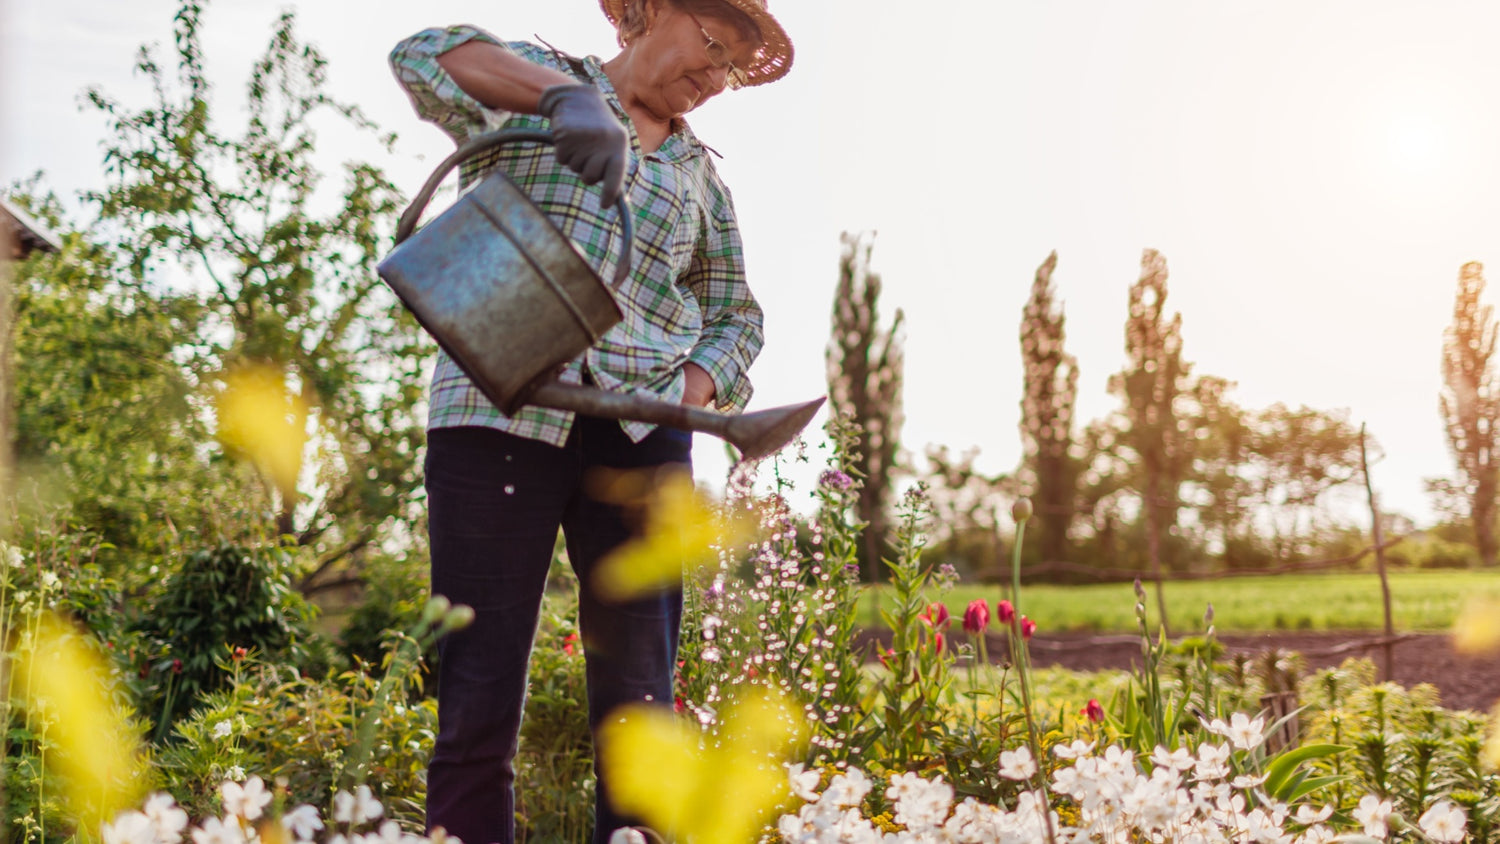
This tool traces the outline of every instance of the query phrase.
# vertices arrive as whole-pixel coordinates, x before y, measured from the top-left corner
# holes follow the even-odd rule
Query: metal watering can
[[[745,460],[764,457],[787,445],[810,421],[825,399],[734,415],[556,381],[560,368],[593,345],[623,317],[614,295],[554,223],[498,169],[414,235],[415,224],[442,180],[463,160],[512,142],[553,143],[550,131],[505,129],[466,142],[441,163],[400,218],[395,247],[377,267],[381,277],[483,393],[507,416],[528,404],[597,416],[633,420],[714,434],[737,447]],[[612,284],[617,290],[630,274],[634,233],[630,208],[622,197],[615,207],[622,227],[620,257]]]

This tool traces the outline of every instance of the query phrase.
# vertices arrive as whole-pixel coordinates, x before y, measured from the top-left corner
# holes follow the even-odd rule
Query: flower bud
[[[444,614],[439,630],[441,634],[463,629],[473,623],[476,614],[471,606],[461,604],[454,606]]]
[[[1133,588],[1139,602],[1145,602],[1147,597],[1141,579],[1138,577],[1134,579]]]
[[[950,615],[946,605],[941,602],[932,602],[919,617],[935,629],[940,629],[946,626],[950,619]]]
[[[1091,698],[1081,712],[1091,723],[1103,723],[1105,716],[1103,708],[1097,699]]]
[[[1021,497],[1016,500],[1013,504],[1011,510],[1012,515],[1015,522],[1020,523],[1025,521],[1031,517],[1033,513],[1033,508],[1032,503],[1029,498]]]
[[[1027,617],[1023,615],[1020,622],[1021,631],[1024,639],[1030,640],[1037,629],[1036,623]]]
[[[997,604],[997,612],[1000,622],[1009,625],[1014,618],[1015,614],[1013,605],[1009,600],[1002,599]]]
[[[970,603],[965,612],[963,622],[964,629],[971,634],[978,634],[983,632],[990,622],[990,611],[987,601],[979,598]]]
[[[449,610],[452,604],[444,595],[434,595],[424,607],[422,615],[422,623],[429,626],[438,623]]]

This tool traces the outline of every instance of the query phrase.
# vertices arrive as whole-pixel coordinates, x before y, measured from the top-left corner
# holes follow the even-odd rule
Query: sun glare
[[[1444,132],[1437,122],[1426,116],[1407,116],[1394,121],[1388,128],[1386,142],[1387,162],[1396,170],[1415,175],[1431,175],[1440,168],[1445,154]]]

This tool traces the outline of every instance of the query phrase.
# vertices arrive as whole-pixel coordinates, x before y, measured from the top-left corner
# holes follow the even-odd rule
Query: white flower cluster
[[[1233,776],[1229,760],[1236,747],[1244,751],[1260,744],[1260,724],[1249,721],[1222,725],[1227,744],[1203,744],[1195,751],[1157,748],[1150,758],[1149,775],[1131,751],[1112,745],[1096,756],[1093,743],[1076,742],[1053,749],[1059,759],[1073,762],[1054,770],[1051,791],[1076,809],[1076,826],[1065,826],[1055,810],[1049,818],[1056,841],[1071,844],[1096,841],[1253,842],[1257,844],[1317,844],[1334,840],[1340,834],[1326,824],[1334,808],[1300,805],[1296,811],[1262,791],[1263,776]],[[971,797],[954,807],[952,787],[939,778],[929,781],[909,773],[893,777],[885,793],[895,807],[892,819],[904,831],[881,831],[861,814],[861,806],[873,783],[857,768],[834,776],[822,794],[816,793],[820,775],[798,764],[789,767],[791,791],[806,802],[797,813],[780,817],[777,830],[788,844],[1025,844],[1048,841],[1048,819],[1040,792],[1024,791],[1010,810],[984,804]],[[1433,842],[1459,842],[1465,838],[1467,819],[1461,808],[1442,800],[1422,815],[1417,824]],[[1368,837],[1386,839],[1392,804],[1366,795],[1352,814]],[[1036,770],[1029,753],[1016,751],[1003,760],[1001,775],[1023,781]]]
[[[299,805],[277,818],[263,818],[273,796],[259,776],[255,776],[242,783],[225,781],[220,788],[224,817],[205,819],[199,826],[188,829],[188,817],[169,794],[160,793],[150,796],[142,810],[121,813],[112,824],[104,824],[102,831],[103,844],[180,844],[186,835],[195,844],[260,844],[263,840],[263,824],[277,822],[293,842],[313,842],[326,825],[317,808],[307,804]],[[368,786],[360,785],[353,794],[342,790],[335,794],[332,821],[344,825],[344,832],[336,832],[325,839],[325,844],[425,844],[436,840],[406,833],[393,821],[387,820],[374,831],[359,834],[354,828],[377,821],[385,813]],[[462,844],[456,837],[444,836],[440,840],[449,844]],[[271,840],[287,840],[280,835]]]

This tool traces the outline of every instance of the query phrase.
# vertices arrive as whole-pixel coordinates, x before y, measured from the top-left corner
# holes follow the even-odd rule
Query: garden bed
[[[1428,682],[1439,689],[1444,707],[1488,712],[1500,699],[1500,654],[1473,656],[1455,653],[1447,633],[1401,634],[1393,647],[1394,681],[1406,687]],[[1379,633],[1369,631],[1338,632],[1283,632],[1248,634],[1225,634],[1218,637],[1231,653],[1259,654],[1273,648],[1301,653],[1308,669],[1336,666],[1348,658],[1366,657],[1380,664]],[[1030,643],[1033,662],[1038,668],[1056,666],[1075,671],[1125,670],[1141,659],[1141,644],[1137,635],[1067,633],[1035,636]],[[1003,636],[991,633],[988,650],[995,662],[1001,660],[1006,652]],[[889,630],[865,630],[860,641],[876,640],[889,642]]]

